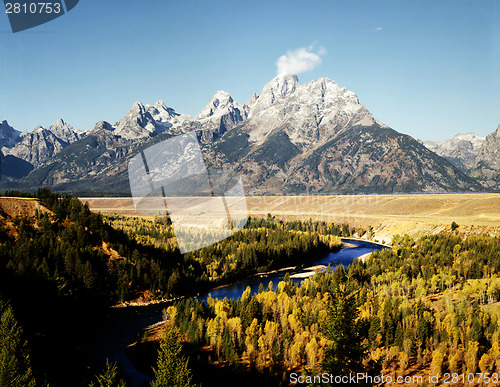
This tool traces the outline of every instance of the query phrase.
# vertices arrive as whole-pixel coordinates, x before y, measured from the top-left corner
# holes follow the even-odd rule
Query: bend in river
[[[94,339],[85,352],[94,362],[103,363],[108,358],[112,361],[118,361],[129,379],[132,386],[141,386],[144,382],[149,383],[152,379],[138,370],[132,365],[125,353],[125,348],[141,331],[163,319],[162,312],[166,304],[155,304],[148,306],[117,308],[110,309],[108,318],[95,333]],[[266,288],[271,280],[274,290],[288,272],[296,284],[300,283],[304,278],[314,274],[313,268],[320,269],[329,265],[334,269],[341,264],[347,267],[353,260],[366,254],[387,247],[380,244],[343,238],[342,241],[355,247],[345,247],[338,251],[329,253],[320,258],[308,262],[306,268],[276,271],[269,274],[255,275],[231,285],[214,289],[197,297],[200,301],[207,299],[209,292],[213,298],[239,298],[249,285],[253,293],[257,293],[261,282]]]

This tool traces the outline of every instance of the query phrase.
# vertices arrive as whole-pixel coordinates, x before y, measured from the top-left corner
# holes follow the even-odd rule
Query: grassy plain
[[[466,234],[484,234],[500,236],[500,194],[488,193],[479,194],[413,194],[391,195],[345,195],[323,196],[248,196],[246,201],[249,215],[263,217],[269,213],[284,220],[309,219],[346,223],[351,226],[374,227],[374,239],[390,241],[392,235],[408,233],[413,236],[438,233],[449,230],[452,222],[459,224],[458,232]],[[84,202],[88,202],[91,209],[102,213],[137,216],[132,198],[80,198]]]

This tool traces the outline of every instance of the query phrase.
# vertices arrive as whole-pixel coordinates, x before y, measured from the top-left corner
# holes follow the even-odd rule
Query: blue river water
[[[281,271],[264,275],[256,275],[227,286],[214,289],[207,293],[196,298],[200,300],[206,300],[209,294],[214,298],[223,299],[226,297],[229,299],[238,299],[249,285],[250,286],[252,294],[257,293],[261,282],[267,290],[267,286],[271,280],[275,291],[279,282],[283,280],[287,272],[290,274],[294,283],[298,284],[305,278],[300,276],[308,272],[305,268],[322,265],[328,267],[329,264],[333,270],[339,265],[344,265],[345,268],[357,258],[368,253],[385,248],[385,246],[369,242],[347,239],[342,240],[356,247],[352,247],[342,248],[341,250],[329,253],[322,257],[311,261],[304,268],[300,269]]]

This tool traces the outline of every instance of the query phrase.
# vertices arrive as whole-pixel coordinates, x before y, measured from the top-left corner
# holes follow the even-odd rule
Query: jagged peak
[[[14,128],[8,124],[7,120],[0,121],[0,146],[9,148],[14,146],[20,137],[22,133]]]
[[[138,100],[134,102],[128,113],[129,114],[137,113],[138,112],[142,114],[145,110],[145,107],[141,101]]]
[[[168,116],[172,116],[177,115],[175,116],[181,115],[172,108],[167,106],[163,100],[158,100],[158,101],[154,103],[153,107],[159,112],[166,112]]]
[[[163,100],[159,100],[153,105],[156,109],[161,110],[159,109],[166,110],[172,109],[168,107]]]
[[[231,96],[227,91],[219,90],[212,96],[207,104],[200,112],[197,116],[198,119],[206,118],[220,113],[222,114],[228,109],[234,105],[235,103]]]
[[[214,94],[210,100],[210,102],[217,103],[217,100],[219,104],[222,102],[226,102],[226,101],[230,103],[234,102],[230,94],[230,93],[227,92],[223,90],[219,90]]]
[[[260,105],[260,108],[266,107],[272,104],[277,100],[291,95],[295,92],[299,85],[298,82],[298,77],[295,75],[286,75],[282,74],[275,77],[269,82],[265,84],[260,95],[256,96],[256,98],[252,97],[247,106],[253,107],[256,105]]]
[[[248,108],[252,109],[253,107],[257,102],[260,96],[261,95],[257,94],[254,92],[251,97],[248,101],[246,105]]]
[[[273,95],[278,96],[286,96],[292,94],[296,89],[299,83],[297,75],[282,75],[277,76],[264,86],[263,90],[262,95],[270,91]]]
[[[92,130],[92,132],[96,132],[102,130],[104,130],[113,131],[114,129],[112,125],[106,121],[102,120],[97,123],[96,124]]]

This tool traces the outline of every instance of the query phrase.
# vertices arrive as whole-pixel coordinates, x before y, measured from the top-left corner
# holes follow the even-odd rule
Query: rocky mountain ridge
[[[424,141],[423,144],[429,149],[440,156],[445,158],[458,168],[465,172],[472,168],[476,160],[478,154],[485,139],[485,138],[472,133],[462,134],[460,133],[449,139],[442,141],[435,142],[433,141]]]
[[[284,75],[276,77],[264,86],[260,94],[254,94],[246,104],[241,105],[234,101],[229,93],[222,91],[215,93],[198,115],[193,117],[178,113],[161,101],[149,106],[137,101],[123,118],[112,125],[104,121],[100,122],[82,138],[75,141],[71,131],[53,130],[52,134],[67,133],[64,148],[55,140],[51,156],[43,160],[39,155],[51,151],[38,152],[33,144],[30,158],[22,152],[17,153],[38,167],[18,183],[33,186],[50,186],[65,190],[79,189],[128,192],[127,163],[140,150],[178,134],[196,131],[209,167],[226,167],[243,176],[247,192],[257,194],[301,193],[410,192],[477,191],[483,189],[477,182],[409,136],[398,133],[377,121],[354,93],[324,77],[301,85],[295,75]],[[43,133],[42,129],[33,131]]]
[[[70,144],[83,138],[87,133],[76,129],[59,118],[54,124],[47,128],[39,126],[31,132],[23,131],[14,140],[9,143],[9,146],[2,146],[2,153],[6,156],[10,155],[29,163],[34,167],[39,166]]]

